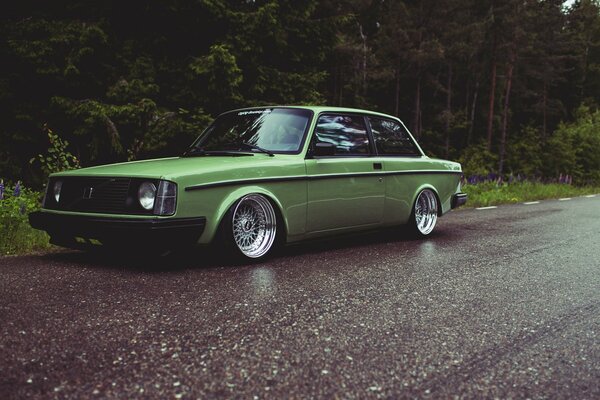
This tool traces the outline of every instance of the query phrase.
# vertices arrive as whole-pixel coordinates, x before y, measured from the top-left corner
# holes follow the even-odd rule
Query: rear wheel
[[[431,189],[424,189],[418,195],[414,205],[411,220],[413,231],[420,236],[427,236],[432,232],[436,224],[438,216],[438,204],[436,195]]]
[[[257,194],[249,194],[240,199],[229,211],[223,221],[222,231],[225,237],[222,239],[231,246],[239,256],[244,259],[256,260],[264,258],[270,254],[273,249],[276,242],[277,232],[277,215],[270,201],[264,196]]]

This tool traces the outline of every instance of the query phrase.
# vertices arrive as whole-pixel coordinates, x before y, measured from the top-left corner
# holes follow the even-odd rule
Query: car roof
[[[348,113],[357,113],[366,114],[388,118],[394,119],[398,120],[400,118],[390,115],[386,114],[368,110],[361,109],[340,107],[326,106],[310,106],[280,105],[268,105],[262,106],[250,107],[232,110],[228,111],[222,114],[226,114],[232,112],[247,110],[252,110],[268,108],[284,108],[303,109],[312,111],[316,114],[327,112]]]

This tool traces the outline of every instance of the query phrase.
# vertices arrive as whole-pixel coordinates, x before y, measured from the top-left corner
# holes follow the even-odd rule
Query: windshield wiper
[[[244,147],[258,151],[269,155],[269,157],[274,157],[275,154],[272,152],[257,145],[245,142],[243,142],[240,144],[243,148]]]
[[[182,155],[183,157],[190,156],[201,156],[206,154],[203,148],[199,147],[189,147]]]
[[[253,154],[249,152],[241,152],[234,150],[215,150],[207,151],[202,148],[190,148],[183,153],[182,157],[208,156],[253,156]]]

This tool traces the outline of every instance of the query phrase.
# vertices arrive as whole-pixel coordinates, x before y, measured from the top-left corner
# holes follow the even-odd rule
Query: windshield
[[[278,153],[299,153],[312,112],[308,110],[288,108],[266,108],[264,109],[242,110],[224,114],[217,118],[212,125],[205,130],[188,151],[214,152],[231,151]]]

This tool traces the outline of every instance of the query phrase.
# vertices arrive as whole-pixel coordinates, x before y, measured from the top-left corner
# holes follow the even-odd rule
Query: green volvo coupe
[[[466,194],[461,192],[461,167],[459,163],[427,157],[401,121],[391,116],[363,110],[327,107],[276,107],[246,108],[228,112],[218,117],[181,156],[92,167],[52,174],[48,184],[42,210],[29,216],[32,227],[47,231],[53,244],[76,248],[104,245],[108,247],[141,245],[148,249],[165,249],[217,242],[229,247],[228,253],[251,259],[264,258],[279,244],[341,233],[381,227],[405,225],[417,235],[424,236],[431,233],[439,216],[466,202]]]

